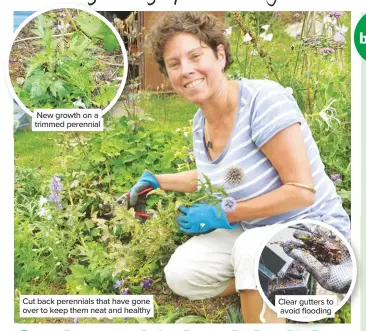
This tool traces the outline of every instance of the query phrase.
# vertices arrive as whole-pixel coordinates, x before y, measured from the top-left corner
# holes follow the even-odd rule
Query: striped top
[[[226,192],[238,202],[252,199],[280,187],[282,183],[278,173],[260,149],[265,143],[281,130],[295,123],[300,123],[310,162],[314,184],[316,191],[315,203],[310,207],[299,209],[269,217],[240,222],[244,229],[302,219],[320,220],[332,225],[349,239],[350,233],[350,220],[342,205],[341,198],[337,195],[335,186],[325,172],[318,148],[314,140],[310,129],[292,94],[292,89],[283,87],[278,83],[267,80],[255,80],[241,79],[239,98],[239,108],[234,129],[229,141],[221,154],[216,160],[212,161],[204,143],[204,117],[200,108],[196,113],[193,122],[193,145],[196,164],[200,179],[204,180],[202,173],[208,176],[213,185],[224,185]],[[236,187],[230,187],[224,180],[227,169],[234,165],[241,167],[244,172],[244,181]]]

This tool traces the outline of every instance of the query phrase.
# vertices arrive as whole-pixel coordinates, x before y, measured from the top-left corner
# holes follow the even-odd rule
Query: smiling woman
[[[204,182],[207,177],[213,185],[223,187],[234,202],[229,210],[204,203],[196,204],[190,207],[181,206],[177,222],[181,231],[195,236],[179,247],[172,256],[164,271],[168,285],[176,293],[194,300],[227,295],[237,291],[240,295],[243,316],[246,323],[268,322],[275,323],[285,322],[265,306],[257,290],[255,279],[255,258],[261,247],[280,224],[299,219],[317,219],[328,223],[349,237],[349,219],[332,182],[327,176],[315,142],[309,127],[290,90],[273,81],[265,80],[229,80],[224,72],[231,64],[230,46],[226,38],[224,25],[212,15],[200,12],[171,12],[162,16],[151,29],[150,34],[147,38],[160,71],[168,77],[173,88],[181,97],[197,105],[199,108],[193,120],[193,146],[197,169],[176,174],[165,174],[155,175],[146,170],[130,192],[130,202],[135,201],[139,193],[148,187],[183,192],[197,191],[199,179]],[[234,166],[239,177],[233,182],[228,174]]]

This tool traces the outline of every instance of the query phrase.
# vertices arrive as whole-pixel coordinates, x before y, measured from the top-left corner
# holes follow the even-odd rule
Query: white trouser
[[[234,230],[218,229],[209,233],[193,237],[177,248],[164,270],[168,286],[177,294],[188,298],[192,300],[204,299],[216,296],[223,292],[232,278],[235,277],[235,282],[236,290],[256,289],[255,273],[258,273],[258,265],[255,265],[257,256],[263,246],[282,225],[273,225],[260,227],[244,231],[240,226]]]

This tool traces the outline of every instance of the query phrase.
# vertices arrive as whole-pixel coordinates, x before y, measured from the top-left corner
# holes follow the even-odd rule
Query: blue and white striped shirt
[[[282,183],[277,171],[260,149],[265,143],[281,130],[295,123],[301,123],[301,130],[307,150],[312,172],[314,184],[316,190],[315,203],[310,207],[299,209],[269,217],[240,222],[245,229],[277,223],[284,223],[294,220],[309,219],[323,221],[337,229],[349,239],[350,233],[350,220],[342,206],[342,202],[336,191],[335,186],[325,172],[318,148],[314,140],[310,129],[292,94],[292,90],[284,87],[275,82],[267,80],[254,80],[242,79],[240,89],[240,103],[235,126],[231,138],[222,153],[216,160],[212,161],[204,143],[204,117],[200,108],[193,119],[193,142],[196,164],[200,179],[204,180],[202,173],[208,176],[213,185],[224,185],[226,192],[238,202],[252,199],[280,187]],[[236,187],[230,187],[224,180],[227,169],[234,165],[241,167],[245,173],[243,183]]]

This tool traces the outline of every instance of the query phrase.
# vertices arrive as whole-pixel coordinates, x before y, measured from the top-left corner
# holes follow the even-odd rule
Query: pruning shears
[[[130,203],[130,192],[128,192],[118,199],[117,198],[117,203],[121,204],[126,210],[130,209],[131,207],[134,209],[136,218],[143,222],[147,219],[151,217],[146,211],[147,193],[154,189],[150,187],[138,193],[138,197],[137,202],[135,206],[131,206]]]

